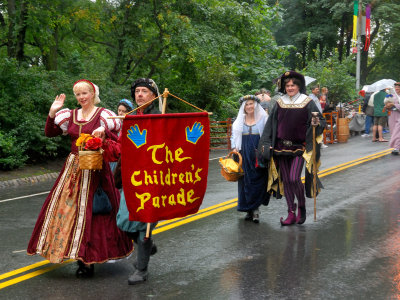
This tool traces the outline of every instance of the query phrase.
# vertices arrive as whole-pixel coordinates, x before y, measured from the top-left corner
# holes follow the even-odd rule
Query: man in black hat
[[[138,107],[144,106],[133,113],[139,115],[144,114],[159,114],[161,109],[161,104],[160,95],[157,86],[153,79],[145,78],[140,78],[132,83],[131,90],[131,95],[133,99],[136,103]],[[158,108],[154,104],[153,102],[146,106],[145,104],[158,96],[160,101],[155,100],[156,103],[159,103]]]
[[[303,224],[306,219],[306,207],[304,191],[306,190],[307,197],[312,197],[312,166],[311,155],[313,147],[313,127],[314,125],[317,138],[316,153],[316,161],[319,162],[320,152],[320,147],[319,143],[325,126],[325,121],[313,100],[306,95],[306,88],[304,76],[294,71],[286,71],[277,82],[279,90],[283,95],[277,101],[271,110],[261,138],[259,143],[258,150],[262,155],[265,160],[270,160],[269,169],[269,173],[270,179],[274,182],[269,190],[280,198],[284,195],[286,199],[288,208],[288,215],[286,219],[281,218],[281,225]],[[305,187],[301,181],[301,174],[305,159],[306,161],[306,182]],[[296,211],[295,196],[298,201],[298,211],[296,217]],[[312,117],[313,111],[318,116]],[[274,174],[278,174],[277,178],[273,178]]]
[[[117,224],[120,229],[126,232],[136,245],[135,249],[137,253],[136,259],[133,263],[134,271],[128,278],[128,284],[132,285],[146,281],[148,277],[148,264],[150,259],[150,255],[156,254],[157,249],[151,237],[152,231],[158,223],[151,223],[150,228],[150,237],[146,238],[147,223],[135,221],[129,221],[129,215],[126,204],[124,192],[122,190],[121,194],[120,207],[117,216]],[[136,115],[151,114],[160,114],[160,111],[153,102],[158,102],[161,108],[161,99],[150,102],[153,99],[160,96],[157,85],[152,79],[146,78],[139,78],[131,84],[131,95],[138,107],[142,107],[131,113]],[[121,188],[121,166],[119,161],[115,171],[115,178],[117,187]]]

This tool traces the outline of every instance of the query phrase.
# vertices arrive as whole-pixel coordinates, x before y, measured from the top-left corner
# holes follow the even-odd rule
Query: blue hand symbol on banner
[[[187,141],[192,143],[194,144],[198,143],[197,142],[204,133],[203,128],[204,126],[199,122],[195,122],[192,127],[192,129],[191,129],[188,127],[186,127],[186,137]]]
[[[141,147],[142,145],[146,144],[146,140],[147,130],[145,129],[141,132],[138,125],[136,123],[135,126],[131,126],[129,130],[128,129],[128,134],[127,136],[134,144],[137,148]]]

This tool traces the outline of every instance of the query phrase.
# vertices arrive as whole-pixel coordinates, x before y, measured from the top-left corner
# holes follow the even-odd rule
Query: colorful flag
[[[370,4],[367,4],[366,9],[366,26],[365,31],[366,35],[365,36],[365,40],[364,51],[368,51],[370,44],[370,22],[371,12],[371,8]]]
[[[123,122],[122,135],[122,182],[130,220],[148,223],[185,216],[197,212],[202,202],[207,186],[209,155],[210,134],[208,113],[181,113],[174,114],[126,116]]]
[[[357,31],[358,13],[358,0],[355,0],[354,3],[353,23],[353,30],[352,43],[352,47],[357,47]]]

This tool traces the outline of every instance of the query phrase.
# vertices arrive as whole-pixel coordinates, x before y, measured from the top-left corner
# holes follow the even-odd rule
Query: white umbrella
[[[316,79],[308,76],[304,76],[305,80],[305,82],[306,86],[311,83],[315,81],[316,81]]]
[[[370,93],[382,90],[387,88],[394,87],[394,84],[396,81],[392,79],[382,79],[366,87],[365,91]]]

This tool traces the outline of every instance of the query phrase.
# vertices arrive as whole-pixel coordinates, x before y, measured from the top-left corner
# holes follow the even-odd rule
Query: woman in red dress
[[[109,116],[116,116],[113,112],[107,109],[95,107],[100,102],[98,87],[88,80],[80,80],[74,84],[73,91],[81,109],[62,109],[65,99],[65,93],[57,96],[50,109],[45,128],[45,136],[52,137],[60,135],[69,135],[71,140],[71,152],[67,158],[62,170],[44,204],[37,220],[27,251],[29,255],[39,254],[53,263],[60,263],[67,258],[77,259],[79,267],[77,271],[77,276],[92,276],[94,271],[93,264],[100,263],[128,256],[133,251],[133,244],[126,234],[119,229],[116,224],[116,216],[119,206],[120,195],[115,186],[113,177],[108,162],[103,161],[102,170],[79,170],[79,163],[78,148],[75,143],[81,133],[91,134],[96,137],[105,138],[113,134],[117,134],[121,126],[119,119],[108,119]],[[100,184],[109,199],[112,207],[111,212],[104,214],[93,214],[92,210],[94,194]]]

